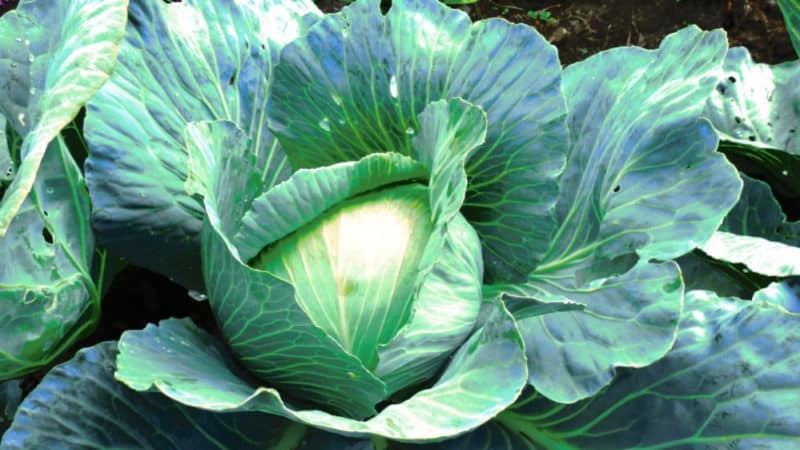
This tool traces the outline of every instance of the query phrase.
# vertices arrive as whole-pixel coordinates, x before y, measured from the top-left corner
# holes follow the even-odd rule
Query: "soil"
[[[727,32],[731,46],[747,46],[756,61],[771,64],[796,59],[779,9],[774,0],[583,0],[564,1],[530,0],[479,0],[474,3],[463,5],[451,5],[468,13],[473,21],[494,17],[502,17],[512,22],[525,23],[534,27],[553,44],[557,46],[562,64],[566,65],[608,48],[631,45],[654,49],[666,35],[690,24],[695,24],[704,29],[724,28]],[[349,3],[338,0],[317,0],[317,4],[325,12],[337,11]]]
[[[747,46],[757,61],[773,64],[795,58],[781,14],[773,0],[605,0],[546,1],[536,0],[480,0],[473,4],[456,6],[468,13],[473,21],[493,17],[501,17],[513,22],[521,22],[534,26],[552,43],[558,47],[562,64],[567,65],[610,47],[632,45],[653,48],[668,34],[689,24],[696,24],[704,29],[723,28],[727,30],[731,44]],[[78,349],[104,340],[117,339],[125,329],[137,329],[170,317],[191,317],[202,326],[212,330],[214,321],[207,303],[191,300],[186,291],[163,277],[140,268],[128,267],[116,276],[104,300],[101,324],[93,334],[60,357],[57,362],[66,360]],[[337,0],[318,0],[319,7],[326,12],[337,11],[348,3]],[[24,386],[27,392],[36,385],[47,368],[25,378]],[[0,0],[0,13],[15,5],[16,1]]]

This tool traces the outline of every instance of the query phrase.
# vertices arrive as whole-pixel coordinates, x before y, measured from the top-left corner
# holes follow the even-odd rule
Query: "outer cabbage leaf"
[[[769,185],[762,181],[741,174],[744,184],[744,188],[737,204],[728,214],[720,227],[722,231],[743,235],[754,236],[794,246],[800,246],[800,221],[789,222],[780,204],[773,194]]]
[[[784,16],[787,30],[789,33],[796,53],[800,56],[800,1],[796,0],[776,0]]]
[[[89,223],[89,201],[81,174],[61,137],[51,143],[44,156],[31,190],[5,236],[0,239],[0,252],[4,261],[14,261],[10,264],[0,264],[0,343],[0,379],[15,378],[46,364],[93,328],[99,318],[99,294],[93,278],[94,239]]]
[[[352,450],[363,447],[356,441],[309,428],[278,417],[255,413],[222,414],[187,407],[156,393],[142,393],[131,390],[113,379],[117,351],[115,342],[106,342],[79,351],[72,360],[53,368],[24,401],[12,426],[4,436],[0,446],[4,450],[74,450],[135,448],[144,450],[227,449],[311,450],[321,448]]]
[[[771,277],[794,276],[800,275],[800,222],[788,222],[778,202],[773,195],[767,183],[744,176],[745,188],[739,201],[733,210],[728,215],[718,231],[714,234],[711,239],[700,247],[707,255],[725,263],[741,263],[753,272]]]
[[[280,415],[324,430],[356,436],[379,436],[400,441],[424,441],[446,438],[477,427],[509,406],[518,395],[527,375],[524,364],[518,363],[525,359],[523,345],[518,330],[511,316],[502,305],[498,305],[489,319],[455,354],[438,382],[430,388],[421,390],[405,401],[388,406],[370,420],[360,421],[297,405],[288,399],[284,400],[275,389],[259,386],[236,366],[220,341],[185,320],[165,320],[157,327],[149,326],[144,331],[126,331],[120,343],[117,378],[136,390],[156,390],[186,405],[217,411],[256,411]],[[502,383],[487,384],[487,380],[502,380]]]
[[[93,223],[103,244],[133,263],[167,275],[189,288],[202,288],[199,236],[204,216],[202,200],[184,190],[188,167],[183,130],[189,122],[222,119],[232,121],[247,133],[255,153],[262,155],[265,174],[274,183],[288,175],[290,169],[284,155],[265,127],[265,105],[273,67],[284,44],[303,33],[319,12],[311,2],[302,0],[288,2],[265,0],[250,2],[199,0],[168,4],[155,0],[132,0],[129,9],[130,20],[120,52],[118,66],[109,82],[88,105],[85,130],[91,154],[85,165],[93,204]]]
[[[762,240],[752,240],[749,242],[776,247],[775,242],[795,246],[800,245],[800,222],[788,222],[778,202],[773,195],[769,185],[740,173],[744,182],[744,186],[739,200],[720,226],[720,230],[739,235],[757,237],[774,241],[772,244]],[[751,270],[742,264],[735,264],[731,261],[713,259],[698,250],[678,259],[687,289],[704,289],[711,290],[722,296],[750,298],[754,292],[768,285],[775,278],[763,275]],[[748,258],[738,258],[751,263],[755,268],[780,269],[781,261],[771,253],[759,254],[760,249]],[[724,249],[717,256],[724,256],[733,249]],[[791,250],[784,246],[776,246],[781,249]]]
[[[800,317],[772,304],[719,298],[705,290],[687,293],[687,305],[675,346],[665,358],[644,369],[626,370],[606,389],[593,398],[567,407],[551,403],[540,396],[526,399],[520,407],[502,415],[498,421],[536,443],[563,448],[689,448],[730,445],[735,447],[784,448],[800,433],[800,385],[794,374],[800,362],[798,323]]]
[[[0,97],[0,110],[24,139],[19,167],[13,181],[6,191],[0,206],[0,236],[6,235],[13,218],[17,216],[31,190],[48,146],[78,113],[80,109],[108,79],[115,64],[119,46],[125,29],[127,0],[77,0],[66,2],[59,0],[27,0],[20,3],[16,9],[5,14],[0,20],[0,79],[4,80],[3,93]]]
[[[794,276],[800,275],[800,248],[779,243],[758,237],[745,236],[722,231],[718,231],[706,242],[700,247],[703,252],[716,259],[728,262],[744,264],[749,269],[764,275],[775,277]]]
[[[487,141],[472,154],[466,166],[469,181],[462,212],[481,237],[486,278],[505,280],[523,278],[541,257],[556,228],[553,211],[557,193],[556,179],[563,167],[567,141],[564,100],[560,94],[560,67],[555,49],[532,28],[495,19],[470,24],[467,15],[432,0],[396,0],[386,15],[381,14],[379,0],[359,0],[337,13],[325,17],[303,37],[286,46],[274,74],[274,87],[268,107],[269,123],[295,167],[315,167],[359,158],[371,153],[389,151],[412,155],[412,141],[421,128],[417,116],[430,102],[459,96],[483,109],[488,117]]]
[[[542,264],[529,276],[527,284],[497,286],[493,289],[545,302],[570,300],[586,305],[583,311],[561,313],[528,320],[520,324],[528,346],[531,384],[544,396],[567,404],[593,395],[610,382],[617,366],[641,367],[660,359],[673,344],[682,306],[682,286],[677,266],[666,262],[688,252],[712,235],[736,200],[742,185],[735,170],[716,149],[717,139],[707,122],[698,118],[709,93],[716,86],[726,48],[723,32],[702,32],[693,26],[666,37],[658,49],[620,48],[603,52],[565,69],[563,87],[567,100],[572,143],[566,169],[560,180],[558,211],[560,226]]]
[[[785,304],[786,294],[774,292],[767,303],[761,298],[766,291],[759,292],[752,302],[717,297],[708,291],[687,292],[686,305],[675,347],[662,359],[646,368],[623,370],[609,386],[593,397],[571,405],[555,403],[530,389],[518,403],[487,425],[453,440],[409,449],[434,450],[611,449],[631,448],[642,449],[754,448],[777,450],[791,448],[800,434],[800,382],[796,375],[800,360],[800,315],[789,313],[777,304]]]
[[[796,61],[772,66],[755,63],[746,48],[738,47],[729,50],[724,65],[725,75],[707,102],[705,114],[712,122],[721,138],[720,149],[743,170],[766,180],[779,192],[790,197],[800,197],[800,139],[800,62]]]
[[[756,293],[753,298],[754,301],[764,301],[778,305],[790,312],[800,314],[800,277],[793,277],[783,281],[773,283]]]
[[[622,275],[611,277],[596,285],[583,287],[560,287],[547,278],[535,279],[528,285],[503,288],[504,292],[522,298],[528,298],[554,305],[563,305],[564,300],[577,303],[582,308],[532,316],[523,311],[513,310],[525,340],[531,383],[540,392],[553,400],[568,403],[591,396],[612,380],[617,366],[642,366],[658,359],[672,346],[682,307],[683,288],[679,271],[675,262],[663,263],[641,263]]]

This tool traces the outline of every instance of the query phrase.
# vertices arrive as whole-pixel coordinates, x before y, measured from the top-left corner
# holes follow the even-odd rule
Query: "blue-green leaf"
[[[673,344],[682,308],[683,292],[679,269],[675,263],[639,264],[623,275],[609,278],[593,286],[573,287],[558,284],[549,279],[533,280],[528,286],[516,286],[506,291],[521,297],[550,302],[552,298],[563,298],[581,305],[581,309],[527,317],[524,311],[514,312],[526,342],[531,385],[552,400],[567,403],[592,396],[613,379],[616,367],[645,365],[662,357]]]
[[[99,319],[99,293],[93,278],[92,266],[95,250],[94,239],[89,223],[89,200],[80,171],[61,137],[50,144],[43,158],[30,193],[25,199],[7,234],[0,239],[0,254],[4,263],[0,265],[0,330],[0,379],[14,378],[45,365],[94,327]]]
[[[737,205],[729,212],[719,230],[742,235],[754,236],[794,246],[800,246],[800,221],[789,222],[780,204],[773,194],[769,184],[762,181],[740,174],[745,184]]]
[[[612,384],[592,398],[570,405],[557,404],[532,391],[495,421],[504,432],[526,443],[517,447],[499,445],[492,449],[541,448],[578,449],[614,449],[627,448],[650,449],[745,448],[785,449],[793,447],[800,435],[800,381],[796,375],[800,361],[800,317],[768,302],[719,298],[706,290],[687,293],[686,307],[675,346],[664,358],[646,368],[622,370]]]
[[[741,182],[734,167],[715,151],[717,138],[707,122],[699,118],[708,95],[716,85],[726,48],[724,32],[703,32],[691,26],[667,37],[656,51],[625,47],[603,52],[566,68],[563,83],[569,114],[568,121],[572,142],[565,172],[560,179],[558,214],[560,225],[545,258],[524,284],[498,286],[493,289],[544,302],[572,301],[585,305],[585,309],[542,316],[520,324],[528,347],[532,385],[545,397],[568,404],[595,394],[614,377],[615,367],[643,367],[661,358],[673,344],[682,301],[682,286],[677,266],[666,262],[692,250],[712,235],[740,194]]]
[[[729,50],[724,63],[724,76],[708,99],[704,115],[710,119],[721,140],[720,149],[734,161],[739,168],[768,181],[778,192],[791,197],[800,196],[800,133],[800,62],[796,61],[772,66],[754,62],[746,48],[738,47]]]
[[[141,393],[128,388],[114,379],[116,343],[106,342],[79,351],[74,358],[50,371],[23,403],[12,426],[4,436],[0,446],[4,450],[86,450],[101,449],[183,450],[187,449],[208,450],[314,450],[322,448],[353,450],[365,447],[358,441],[319,431],[276,416],[257,413],[232,413],[223,414],[187,407],[157,393]]]
[[[369,420],[361,421],[334,415],[285,400],[274,388],[260,386],[240,370],[227,353],[222,342],[185,320],[166,320],[157,327],[148,326],[144,331],[127,331],[121,340],[116,377],[137,390],[157,390],[186,405],[217,411],[254,411],[285,416],[295,421],[329,431],[357,436],[379,436],[395,440],[424,442],[454,436],[477,427],[504,410],[517,398],[527,378],[523,342],[512,317],[503,306],[498,304],[485,324],[474,333],[454,356],[437,383],[429,388],[420,390],[403,402],[390,405]],[[504,380],[487,387],[486,380]]]
[[[211,174],[205,199],[208,218],[203,237],[204,272],[210,303],[223,334],[240,360],[257,376],[284,390],[314,399],[336,410],[362,417],[374,414],[374,405],[386,397],[385,385],[368,371],[357,357],[345,352],[339,344],[316,325],[295,299],[295,290],[291,283],[265,271],[254,269],[241,256],[241,251],[233,239],[247,213],[262,205],[266,214],[272,212],[275,205],[281,210],[305,212],[299,219],[312,218],[323,211],[325,202],[354,188],[353,180],[386,180],[392,173],[400,173],[392,155],[375,155],[355,163],[339,165],[306,178],[299,172],[279,187],[288,185],[288,195],[278,196],[279,201],[259,204],[263,187],[255,156],[249,152],[242,132],[228,126],[212,126],[214,132],[235,134],[227,141],[234,144],[219,155]],[[276,217],[261,213],[253,223],[271,225]],[[401,157],[400,164],[411,162],[406,168],[413,170],[422,167],[407,158]],[[270,242],[255,242],[253,256]],[[292,195],[298,187],[308,195]]]
[[[487,122],[486,115],[480,108],[461,99],[443,100],[430,103],[419,116],[420,130],[412,142],[414,157],[427,166],[430,171],[428,189],[433,234],[427,243],[419,266],[415,292],[409,319],[393,338],[378,349],[379,360],[375,372],[387,385],[390,392],[427,380],[440,368],[444,360],[460,345],[473,329],[479,313],[482,294],[483,266],[478,235],[458,211],[463,203],[467,186],[467,178],[464,166],[470,154],[485,141]]]
[[[792,277],[784,281],[772,283],[768,286],[756,292],[753,298],[754,301],[766,301],[782,307],[788,311],[793,313],[800,314],[800,278],[796,277]]]
[[[12,183],[7,189],[0,205],[0,237],[6,234],[13,219],[17,216],[32,188],[46,151],[59,132],[73,120],[81,108],[108,79],[115,64],[126,21],[127,0],[77,0],[66,2],[59,0],[27,0],[20,3],[16,9],[4,15],[0,20],[0,79],[4,80],[0,104],[0,110],[24,139],[21,151],[21,162]]]
[[[300,0],[289,2],[278,1],[238,2],[231,0],[198,0],[167,4],[157,0],[132,0],[129,9],[130,20],[120,52],[118,66],[108,83],[88,105],[85,125],[86,137],[91,153],[86,163],[87,178],[94,207],[92,219],[100,240],[110,249],[133,263],[167,275],[190,288],[202,288],[199,236],[204,216],[202,199],[185,191],[188,168],[184,129],[191,121],[230,120],[246,133],[253,153],[259,155],[264,178],[277,182],[291,173],[285,157],[266,127],[265,108],[273,67],[284,44],[303,33],[320,13],[311,2]]]
[[[744,264],[748,269],[761,274],[774,277],[800,276],[800,248],[772,241],[758,237],[740,235],[722,231],[718,231],[713,234],[711,238],[700,247],[703,252],[715,259],[728,262]]]
[[[316,167],[360,158],[371,153],[389,151],[412,155],[412,141],[422,125],[417,117],[431,101],[461,97],[485,110],[488,120],[486,142],[473,152],[467,164],[469,183],[463,213],[481,236],[487,278],[505,280],[524,277],[541,257],[556,227],[553,212],[557,192],[556,179],[563,167],[567,142],[564,101],[560,93],[560,67],[555,49],[532,28],[495,19],[470,24],[467,14],[449,8],[434,0],[396,0],[384,17],[378,0],[360,0],[323,19],[302,38],[287,46],[275,71],[274,87],[269,106],[270,124],[295,167]]]
[[[669,260],[688,252],[710,237],[737,199],[742,186],[734,167],[716,152],[717,139],[707,122],[699,119],[705,102],[717,83],[726,47],[724,32],[702,32],[696,27],[688,27],[665,38],[658,49],[650,51],[637,48],[611,49],[565,69],[564,90],[568,105],[570,133],[573,139],[566,170],[560,181],[559,217],[560,227],[541,270],[573,264],[582,260],[610,261],[633,254],[644,260]],[[605,268],[608,274],[624,269],[625,262],[620,262]]]
[[[772,193],[769,185],[761,181],[742,175],[745,182],[742,194],[737,204],[728,215],[718,231],[699,248],[711,257],[723,263],[741,264],[754,273],[772,277],[796,276],[800,274],[800,222],[788,222],[786,216]]]

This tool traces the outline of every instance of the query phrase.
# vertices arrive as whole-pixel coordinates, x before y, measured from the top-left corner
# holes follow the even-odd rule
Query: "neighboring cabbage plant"
[[[80,139],[75,139],[76,119],[80,110],[106,81],[115,65],[126,22],[127,0],[20,1],[18,8],[0,17],[0,77],[3,81],[0,101],[0,247],[0,380],[21,376],[47,365],[96,326],[100,316],[100,293],[105,264],[105,253],[96,247],[90,220],[90,204],[82,172],[75,160],[84,157],[87,151]]]
[[[202,330],[188,319],[170,319],[85,350],[49,373],[20,407],[0,446],[4,449],[75,447],[152,448],[389,449],[653,448],[740,445],[777,447],[800,434],[800,383],[793,375],[800,361],[796,283],[790,279],[756,292],[752,303],[686,288],[677,260],[712,239],[721,225],[733,228],[743,206],[741,177],[717,149],[718,135],[703,115],[706,102],[722,81],[727,45],[724,32],[687,27],[665,38],[657,50],[617,47],[561,70],[556,50],[533,28],[496,19],[471,23],[467,15],[433,0],[398,0],[383,14],[378,0],[359,0],[335,14],[325,15],[302,0],[198,0],[167,4],[158,0],[131,0],[126,33],[112,77],[88,104],[84,131],[91,152],[85,166],[98,238],[123,256],[206,293],[220,333]]]
[[[711,121],[721,139],[720,149],[735,161],[742,171],[761,179],[753,179],[744,174],[745,188],[737,205],[729,214],[720,228],[701,248],[707,258],[694,256],[684,259],[684,267],[692,272],[699,267],[707,267],[700,278],[692,277],[692,284],[747,297],[752,290],[739,291],[739,287],[762,285],[765,277],[800,276],[800,231],[796,222],[787,221],[775,194],[781,195],[787,204],[798,204],[800,200],[800,61],[796,60],[772,66],[754,62],[745,47],[729,49],[723,66],[724,76],[708,100],[704,113]],[[787,28],[799,53],[797,38],[800,27],[800,6],[793,0],[779,2],[785,15]],[[709,282],[712,277],[729,280],[723,283]]]

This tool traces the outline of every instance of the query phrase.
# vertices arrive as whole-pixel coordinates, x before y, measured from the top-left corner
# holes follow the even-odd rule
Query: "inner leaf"
[[[409,316],[418,267],[426,244],[433,230],[427,187],[413,184],[372,192],[343,202],[272,247],[265,249],[254,260],[251,266],[270,272],[294,285],[296,292],[296,301],[317,325],[336,340],[347,351],[356,356],[371,370],[377,365],[377,348],[390,340],[405,323]]]

